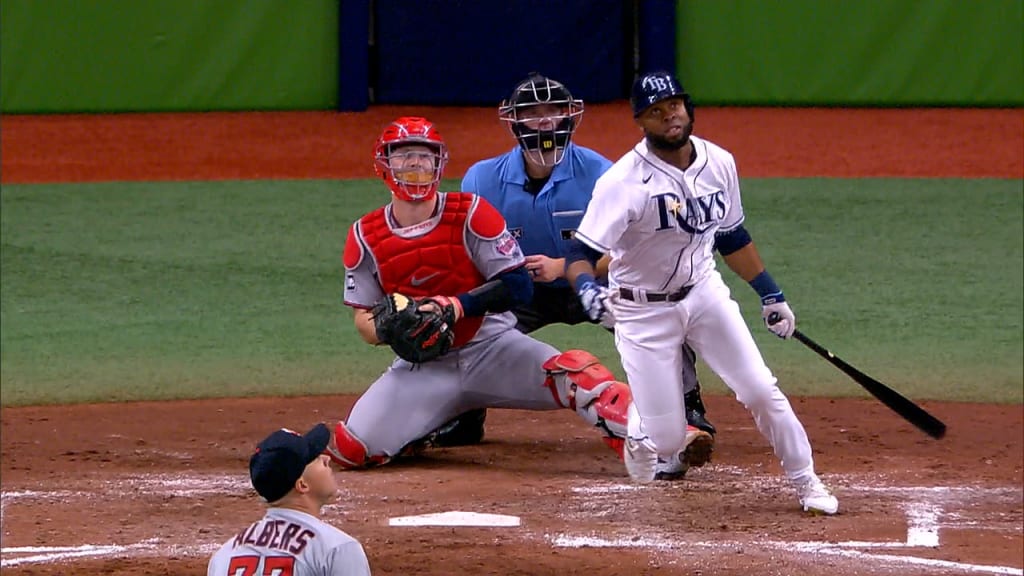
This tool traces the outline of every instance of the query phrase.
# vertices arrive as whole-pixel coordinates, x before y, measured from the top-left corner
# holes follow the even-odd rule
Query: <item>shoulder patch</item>
[[[497,209],[485,199],[478,196],[474,205],[471,209],[468,221],[469,227],[472,232],[479,237],[485,239],[493,239],[498,237],[505,229],[506,224],[504,219]]]
[[[343,254],[343,260],[344,266],[348,269],[354,269],[359,265],[363,258],[363,253],[362,244],[358,236],[360,235],[359,229],[359,222],[357,221],[350,227],[347,238]]]

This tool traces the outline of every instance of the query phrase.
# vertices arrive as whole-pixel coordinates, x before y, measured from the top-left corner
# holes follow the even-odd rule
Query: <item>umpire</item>
[[[491,202],[505,218],[510,232],[518,241],[526,257],[526,266],[534,279],[534,297],[530,304],[514,309],[518,330],[526,334],[553,323],[573,325],[591,321],[574,290],[563,277],[566,251],[590,201],[595,182],[613,164],[599,153],[573,143],[572,137],[582,118],[584,107],[582,100],[574,99],[564,84],[532,72],[499,107],[499,116],[518,143],[510,152],[475,163],[467,172],[462,182],[462,191],[476,193]],[[480,409],[463,414],[427,437],[430,443],[440,446],[458,446],[478,443],[483,439],[486,410]],[[706,417],[695,368],[695,353],[685,345],[683,376],[688,423],[714,435],[716,430]]]

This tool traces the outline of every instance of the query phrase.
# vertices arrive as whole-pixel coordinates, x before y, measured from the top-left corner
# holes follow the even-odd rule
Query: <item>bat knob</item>
[[[771,312],[767,318],[768,325],[773,325],[778,323],[782,319],[781,315],[777,312]]]

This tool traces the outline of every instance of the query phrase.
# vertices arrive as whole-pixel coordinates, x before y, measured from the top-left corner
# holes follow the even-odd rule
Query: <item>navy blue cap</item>
[[[637,78],[633,85],[632,91],[631,102],[634,117],[638,117],[650,106],[664,100],[675,97],[689,100],[689,96],[685,92],[679,81],[670,73],[666,71],[658,71],[645,74]]]
[[[269,502],[275,502],[289,493],[308,465],[324,452],[330,440],[331,430],[321,422],[304,435],[284,428],[274,432],[257,445],[256,451],[250,458],[249,466],[251,482],[257,493]]]

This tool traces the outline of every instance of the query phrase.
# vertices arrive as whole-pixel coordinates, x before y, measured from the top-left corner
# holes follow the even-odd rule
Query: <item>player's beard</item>
[[[659,150],[667,152],[672,152],[682,149],[687,143],[692,133],[692,122],[686,122],[678,136],[671,138],[647,133],[646,137],[651,146]]]

